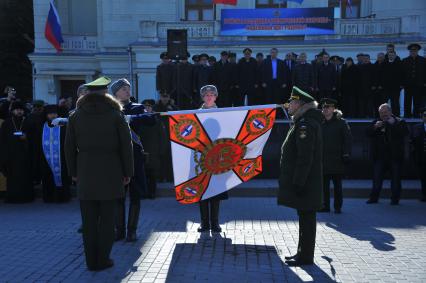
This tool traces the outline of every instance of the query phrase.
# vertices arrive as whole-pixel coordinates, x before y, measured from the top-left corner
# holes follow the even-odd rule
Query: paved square
[[[295,252],[297,243],[297,216],[293,210],[276,206],[276,198],[235,198],[222,202],[220,219],[224,231],[219,235],[201,235],[195,231],[199,223],[199,210],[197,205],[180,205],[172,197],[143,201],[139,230],[140,240],[135,243],[118,242],[114,246],[112,254],[116,266],[106,271],[94,273],[86,270],[83,254],[81,235],[76,232],[80,222],[78,201],[67,204],[44,204],[39,201],[32,204],[16,205],[0,204],[0,282],[204,282],[302,282],[306,281],[329,282],[426,282],[426,204],[413,200],[402,200],[400,206],[390,206],[387,199],[376,205],[366,205],[364,200],[358,199],[345,200],[342,214],[318,214],[317,245],[314,266],[303,268],[290,268],[283,263],[284,256]]]

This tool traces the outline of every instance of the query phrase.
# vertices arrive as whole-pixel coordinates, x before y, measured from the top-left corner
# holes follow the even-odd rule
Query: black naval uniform
[[[323,117],[322,113],[316,109],[316,104],[311,96],[294,87],[291,98],[295,95],[307,103],[302,106],[293,118],[294,122],[289,131],[281,149],[280,171],[278,197],[277,195],[278,204],[296,209],[299,217],[299,241],[297,255],[286,258],[295,260],[287,262],[290,265],[301,265],[313,263],[315,245],[316,229],[316,212],[321,208],[323,191],[322,189],[323,181],[323,172],[322,161],[323,149],[321,124]]]
[[[121,106],[116,100],[106,93],[106,87],[111,80],[101,77],[100,79],[86,85],[90,90],[95,89],[96,93],[92,92],[80,98],[77,103],[77,110],[70,116],[65,141],[65,155],[70,176],[77,178],[77,192],[80,203],[83,231],[83,241],[87,268],[92,271],[105,269],[112,266],[113,262],[109,257],[114,240],[115,211],[117,200],[124,197],[123,177],[133,177],[133,153],[131,137],[129,127],[121,110]]]
[[[330,212],[330,181],[333,181],[334,187],[334,208],[336,213],[340,213],[343,202],[342,179],[344,173],[345,165],[344,163],[349,159],[351,152],[351,134],[349,126],[345,120],[340,116],[342,115],[340,111],[336,110],[331,119],[329,120],[324,119],[322,126],[323,138],[323,164],[324,184],[323,188],[324,198],[322,212]]]
[[[425,96],[425,77],[426,59],[419,55],[414,58],[410,56],[403,59],[402,63],[404,75],[404,79],[403,83],[405,92],[404,93],[404,117],[408,118],[413,117],[418,117],[421,110],[424,106]],[[413,110],[412,107],[412,102],[413,104]]]
[[[130,201],[127,225],[127,241],[137,241],[136,232],[139,219],[140,207],[140,199],[144,196],[148,195],[145,171],[144,150],[140,138],[143,123],[154,124],[155,120],[154,116],[147,114],[143,105],[131,102],[130,102],[123,106],[123,111],[125,115],[130,115],[145,114],[145,115],[137,118],[133,118],[129,125],[132,132],[133,155],[134,165],[134,175],[126,189],[129,193]],[[117,200],[116,219],[116,231],[115,240],[120,240],[124,238],[125,234],[125,210],[125,197]]]

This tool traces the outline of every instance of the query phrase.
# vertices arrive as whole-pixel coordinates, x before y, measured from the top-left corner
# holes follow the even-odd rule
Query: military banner
[[[180,203],[185,204],[193,203],[210,198],[229,190],[241,183],[247,181],[262,172],[262,154],[263,148],[269,136],[275,120],[276,105],[255,106],[185,111],[168,112],[169,118],[170,137],[176,198]]]

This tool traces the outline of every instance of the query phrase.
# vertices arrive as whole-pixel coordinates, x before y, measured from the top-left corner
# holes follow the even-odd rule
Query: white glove
[[[60,123],[65,124],[69,121],[68,120],[67,118],[56,118],[52,120],[52,125],[57,126],[58,126]]]

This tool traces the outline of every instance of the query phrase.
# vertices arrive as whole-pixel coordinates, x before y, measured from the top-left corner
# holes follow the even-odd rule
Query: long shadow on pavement
[[[199,282],[207,280],[213,282],[305,282],[305,280],[316,282],[336,282],[332,278],[316,265],[308,266],[301,268],[290,268],[283,262],[274,246],[256,245],[232,244],[232,240],[228,238],[224,238],[219,234],[202,234],[197,243],[184,243],[176,244],[173,254],[166,282]]]

